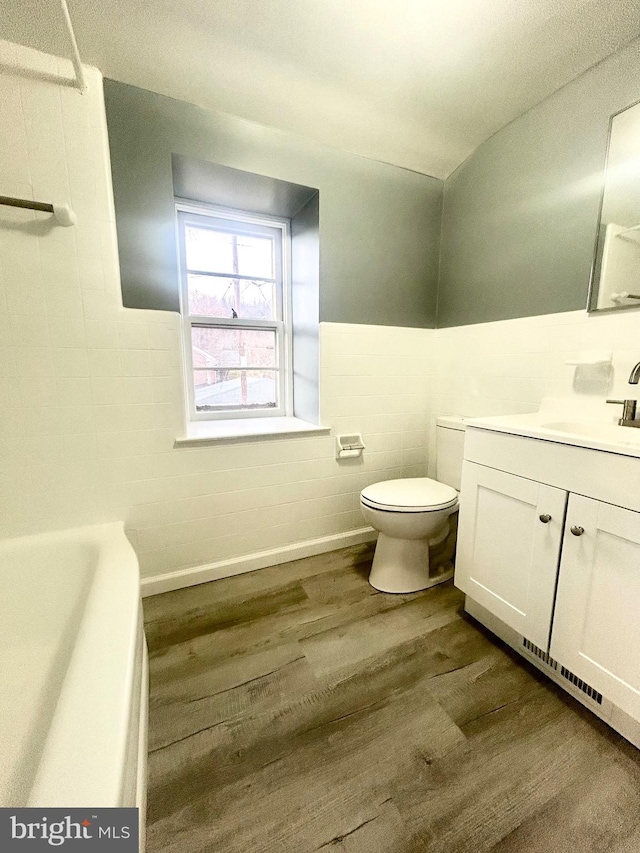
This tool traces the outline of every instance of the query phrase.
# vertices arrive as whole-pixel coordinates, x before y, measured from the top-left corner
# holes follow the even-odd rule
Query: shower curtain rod
[[[86,92],[87,86],[73,27],[66,0],[60,0],[62,11],[66,26],[71,46],[72,52],[71,60],[74,68],[76,79],[77,88],[82,93]]]

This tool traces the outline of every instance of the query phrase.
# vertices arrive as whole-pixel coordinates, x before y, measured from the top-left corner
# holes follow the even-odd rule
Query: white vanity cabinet
[[[640,747],[640,456],[624,455],[484,429],[467,427],[460,505],[455,583],[467,595],[465,609],[532,661]]]
[[[576,495],[570,495],[560,567],[550,651],[551,655],[633,717],[640,720],[640,513]]]
[[[507,624],[547,652],[548,647],[567,495],[566,491],[494,469],[467,462],[463,466],[461,517],[459,522],[456,567],[456,585]]]

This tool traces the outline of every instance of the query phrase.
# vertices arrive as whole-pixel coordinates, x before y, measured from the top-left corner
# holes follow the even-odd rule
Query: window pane
[[[200,228],[187,225],[184,232],[185,236],[186,263],[188,269],[200,270],[212,272],[234,273],[233,258],[233,235],[225,232],[216,231],[208,228]]]
[[[194,370],[214,368],[270,368],[277,367],[276,332],[271,330],[257,330],[217,328],[198,326],[192,326],[192,349]]]
[[[244,276],[255,276],[261,278],[274,278],[274,240],[269,237],[250,236],[189,225],[185,225],[185,245],[187,269],[230,274],[237,273]]]
[[[277,404],[277,371],[261,370],[220,369],[216,370],[194,370],[195,402],[196,411],[202,412],[211,411],[222,411],[232,409],[262,409],[275,408]]]
[[[275,295],[275,284],[271,282],[244,280],[187,274],[189,306],[189,314],[214,317],[232,318],[235,312],[240,319],[277,319],[277,307]]]
[[[273,240],[267,237],[247,236],[239,235],[237,239],[238,263],[238,273],[245,276],[254,276],[262,278],[275,278],[274,263],[274,249]]]

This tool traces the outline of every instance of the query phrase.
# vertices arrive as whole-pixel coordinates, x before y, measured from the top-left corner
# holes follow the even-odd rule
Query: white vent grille
[[[561,665],[546,652],[530,641],[523,637],[523,646],[529,653],[537,658],[548,667],[554,671],[559,672],[560,675],[571,683],[575,687],[582,692],[599,705],[603,702],[603,695],[597,691],[565,667]]]

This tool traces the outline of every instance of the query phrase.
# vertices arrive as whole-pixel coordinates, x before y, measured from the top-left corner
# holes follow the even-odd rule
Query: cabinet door
[[[573,494],[569,500],[550,651],[553,657],[636,719],[640,719],[640,514]]]
[[[545,651],[548,647],[562,533],[567,497],[566,491],[465,461],[463,467],[455,579],[456,585],[472,598],[504,622]]]

